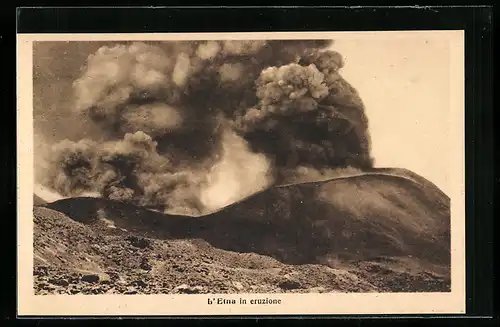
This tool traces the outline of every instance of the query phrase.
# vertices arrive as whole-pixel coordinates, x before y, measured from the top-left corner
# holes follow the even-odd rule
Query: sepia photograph
[[[145,35],[22,35],[18,37],[19,110],[20,138],[18,146],[25,159],[20,165],[20,200],[25,214],[19,216],[19,278],[26,276],[19,291],[46,304],[69,303],[76,298],[112,306],[112,298],[123,304],[130,299],[145,303],[146,295],[163,296],[154,301],[198,302],[204,313],[217,309],[225,312],[253,313],[256,308],[287,312],[314,305],[322,312],[335,312],[335,296],[347,296],[338,305],[351,304],[353,312],[364,313],[359,296],[400,296],[408,302],[415,296],[422,310],[434,310],[425,304],[437,295],[436,311],[463,310],[464,295],[463,102],[463,31],[417,31],[413,32],[252,33]],[[294,309],[283,309],[294,300]],[[384,304],[373,303],[368,311]]]

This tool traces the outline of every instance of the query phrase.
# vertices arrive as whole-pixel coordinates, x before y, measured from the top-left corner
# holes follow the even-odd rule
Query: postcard
[[[464,56],[464,31],[442,31],[113,34],[17,34],[18,117],[18,315],[57,316],[148,315],[152,316],[207,315],[398,314],[465,313]]]

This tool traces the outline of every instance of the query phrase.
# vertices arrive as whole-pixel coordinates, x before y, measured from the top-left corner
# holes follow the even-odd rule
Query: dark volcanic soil
[[[205,217],[170,216],[129,205],[102,199],[74,198],[34,207],[34,273],[36,294],[75,294],[230,293],[325,292],[423,292],[450,291],[449,251],[449,199],[429,185],[415,179],[409,182],[406,174],[405,181],[375,175],[293,186],[276,187]]]

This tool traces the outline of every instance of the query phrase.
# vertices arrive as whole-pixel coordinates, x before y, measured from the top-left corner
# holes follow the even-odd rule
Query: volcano
[[[40,200],[34,202],[34,263],[35,289],[37,294],[114,294],[205,293],[358,292],[450,292],[450,199],[432,183],[408,170],[387,168],[342,175],[325,181],[273,186],[214,212],[200,216],[171,215],[120,201],[91,197],[68,198],[46,203]]]

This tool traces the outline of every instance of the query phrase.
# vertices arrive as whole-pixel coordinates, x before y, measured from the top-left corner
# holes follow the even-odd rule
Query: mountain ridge
[[[375,174],[371,173],[345,176],[324,181],[286,185],[272,187],[207,215],[196,217],[177,215],[169,215],[121,202],[97,198],[71,198],[35,206],[35,217],[42,210],[55,210],[76,223],[105,238],[112,237],[117,244],[122,244],[131,237],[162,245],[156,251],[165,246],[187,242],[190,248],[212,252],[223,252],[230,257],[233,265],[241,255],[255,255],[261,261],[270,259],[295,271],[307,266],[311,269],[335,269],[352,274],[352,279],[363,277],[368,286],[357,291],[383,289],[390,292],[390,278],[401,273],[412,280],[416,271],[425,275],[430,284],[426,286],[416,281],[393,288],[419,290],[433,289],[446,290],[449,286],[450,258],[450,221],[449,198],[434,185],[424,179],[419,180],[406,171],[399,171],[400,176],[392,176],[395,170]],[[359,267],[365,265],[377,265],[387,276],[372,275]],[[44,228],[35,230],[35,238],[45,238]],[[245,280],[248,285],[252,284],[251,277],[246,275]],[[111,240],[99,240],[97,244],[108,244]],[[373,286],[374,279],[386,286]],[[62,247],[71,248],[71,243],[69,239]],[[333,290],[327,285],[320,283],[322,288]],[[61,267],[61,263],[47,266]],[[180,253],[181,261],[187,259]],[[43,218],[37,220],[42,224]]]

